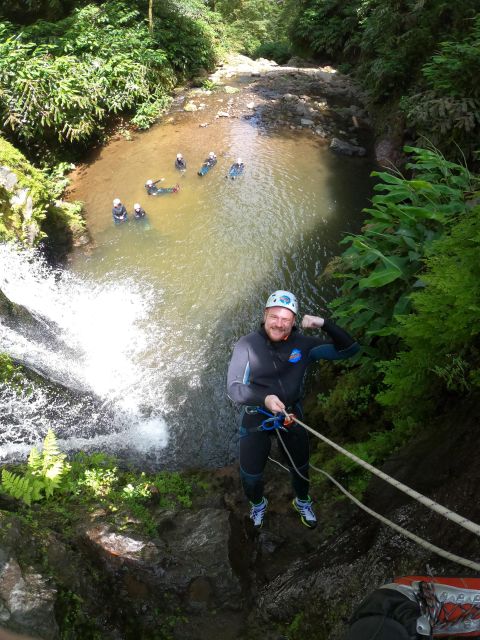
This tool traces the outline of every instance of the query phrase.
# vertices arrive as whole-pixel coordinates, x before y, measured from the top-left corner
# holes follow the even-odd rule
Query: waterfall
[[[168,442],[167,426],[162,415],[162,396],[155,365],[147,351],[152,343],[162,344],[162,331],[148,322],[151,305],[161,303],[162,292],[145,282],[125,275],[111,274],[100,281],[94,282],[65,270],[51,268],[36,251],[21,249],[12,245],[0,245],[0,290],[13,307],[23,311],[18,314],[3,313],[0,317],[0,351],[40,375],[18,387],[3,385],[0,389],[0,460],[15,459],[24,456],[32,444],[42,440],[48,428],[52,428],[68,449],[106,448],[115,452],[123,451],[159,454]]]

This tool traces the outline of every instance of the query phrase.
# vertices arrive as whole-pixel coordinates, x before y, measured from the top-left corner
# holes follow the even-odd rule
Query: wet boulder
[[[207,607],[226,607],[237,609],[241,590],[239,582],[230,564],[229,551],[230,528],[228,514],[224,509],[207,508],[194,512],[164,512],[158,516],[158,537],[150,540],[137,534],[131,534],[114,530],[111,525],[99,524],[84,529],[80,535],[81,542],[87,549],[94,562],[100,563],[106,571],[130,598],[141,592],[143,600],[154,602],[159,593],[174,595],[191,610]]]
[[[54,612],[57,593],[56,589],[49,578],[45,576],[27,560],[23,558],[22,548],[25,543],[25,537],[18,519],[5,512],[0,512],[0,528],[2,532],[0,539],[0,624],[4,628],[34,636],[42,640],[56,640],[59,636],[59,631]]]
[[[361,157],[366,155],[366,150],[365,148],[340,139],[335,137],[334,137],[330,144],[330,149],[335,152],[341,155],[353,156],[357,156]]]

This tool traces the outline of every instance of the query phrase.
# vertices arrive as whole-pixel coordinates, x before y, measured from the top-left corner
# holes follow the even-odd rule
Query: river
[[[258,326],[264,302],[273,289],[292,289],[300,299],[301,313],[323,314],[336,291],[318,280],[329,259],[340,252],[338,243],[347,232],[358,232],[372,188],[370,160],[336,156],[310,131],[265,127],[258,118],[214,117],[232,98],[220,91],[200,96],[202,106],[194,113],[184,113],[182,98],[177,99],[168,118],[148,131],[120,137],[95,152],[91,161],[76,172],[70,198],[83,201],[92,245],[74,252],[65,271],[31,273],[32,258],[7,257],[18,261],[18,276],[2,287],[5,293],[57,327],[63,347],[40,346],[41,337],[19,346],[10,330],[2,348],[16,357],[27,354],[47,376],[74,390],[75,399],[67,398],[68,409],[56,411],[49,423],[70,448],[107,448],[127,458],[140,457],[145,464],[174,467],[220,465],[235,457],[236,412],[225,394],[226,369],[235,340]],[[40,426],[18,435],[10,431],[6,443],[15,452],[15,436],[24,447],[43,434],[48,424],[38,419]],[[179,191],[155,197],[146,195],[144,182],[164,178],[160,186],[180,185]],[[113,225],[111,213],[112,201],[117,196],[127,207],[130,219],[126,224]],[[218,155],[217,165],[202,178],[196,173],[210,150]],[[233,181],[227,177],[229,167],[239,155],[245,164],[245,173]],[[147,224],[131,218],[134,202],[140,202],[147,212]],[[173,167],[176,153],[183,152],[188,169],[182,174]],[[25,282],[30,279],[36,292],[27,293]],[[53,402],[46,398],[41,412]],[[242,91],[234,96],[237,102],[242,100]],[[27,419],[35,425],[35,414]]]

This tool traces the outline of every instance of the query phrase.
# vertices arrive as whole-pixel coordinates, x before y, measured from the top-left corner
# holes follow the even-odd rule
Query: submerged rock
[[[355,145],[341,139],[334,137],[330,144],[330,149],[333,151],[342,155],[353,156],[357,156],[361,157],[366,155],[366,149],[363,147]]]

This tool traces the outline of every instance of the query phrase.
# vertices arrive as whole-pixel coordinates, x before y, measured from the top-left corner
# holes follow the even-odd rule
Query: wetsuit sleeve
[[[326,319],[322,328],[328,335],[332,339],[332,343],[326,343],[316,346],[309,351],[309,361],[312,362],[322,359],[331,360],[338,360],[350,358],[358,352],[360,347],[356,341],[344,330],[330,320]]]
[[[386,586],[375,590],[360,604],[353,614],[350,628],[345,640],[370,640],[374,638],[378,640],[415,640],[420,637],[416,631],[417,620],[421,614],[419,604],[401,593],[390,589]]]
[[[227,379],[227,392],[230,399],[237,403],[247,405],[263,405],[265,398],[268,394],[268,390],[262,385],[255,384],[250,381],[250,368],[248,344],[245,340],[240,340],[235,346],[228,370]]]

